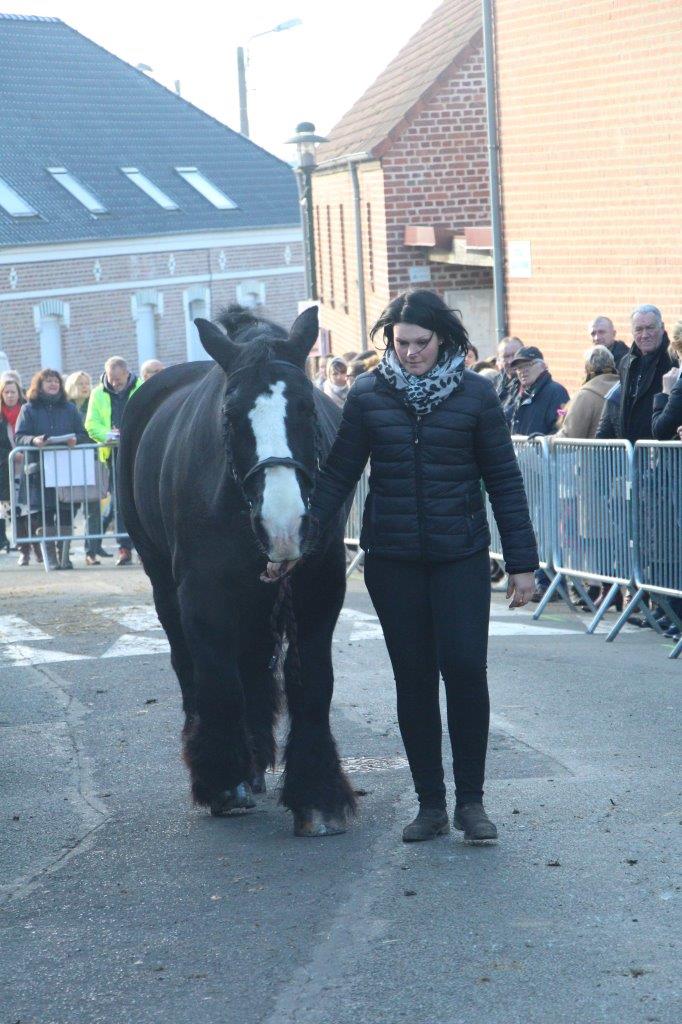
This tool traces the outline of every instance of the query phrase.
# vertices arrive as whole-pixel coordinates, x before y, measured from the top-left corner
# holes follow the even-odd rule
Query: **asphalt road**
[[[661,641],[633,627],[613,644],[582,634],[580,618],[553,605],[539,626],[495,597],[489,665],[493,715],[486,804],[501,833],[496,848],[470,848],[456,834],[412,847],[400,843],[400,827],[413,816],[414,801],[395,720],[391,677],[381,637],[360,576],[352,581],[335,642],[336,690],[333,711],[334,732],[361,798],[361,816],[346,835],[322,840],[294,839],[290,816],[276,804],[277,774],[268,776],[269,793],[248,816],[215,820],[191,806],[179,752],[180,700],[161,632],[156,628],[148,586],[140,568],[99,568],[46,575],[35,566],[20,570],[4,555],[0,557],[0,816],[0,1021],[15,1024],[232,1024],[470,1024],[637,1024],[680,1021],[680,838],[682,815],[680,756],[680,664],[669,662]]]

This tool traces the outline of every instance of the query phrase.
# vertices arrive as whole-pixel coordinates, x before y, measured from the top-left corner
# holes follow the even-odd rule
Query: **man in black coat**
[[[589,326],[589,332],[593,345],[602,345],[609,349],[614,359],[616,365],[616,369],[618,369],[622,360],[629,352],[628,346],[623,342],[617,339],[614,325],[610,318],[603,315],[599,315],[592,320]]]
[[[511,369],[511,362],[519,350],[524,346],[520,338],[509,336],[502,339],[498,345],[496,360],[496,365],[500,376],[495,384],[496,391],[508,423],[511,421],[514,405],[518,395],[520,387],[517,376]]]
[[[556,432],[562,408],[569,402],[569,395],[564,386],[553,380],[548,370],[541,351],[535,345],[519,349],[509,365],[517,373],[520,384],[520,390],[515,402],[511,418],[511,433],[527,436],[537,434],[548,435]]]
[[[629,353],[622,360],[619,367],[620,379],[620,407],[618,415],[614,415],[613,402],[607,402],[595,437],[603,439],[625,438],[634,444],[638,440],[644,440],[653,438],[652,423],[654,397],[662,391],[663,376],[674,366],[665,343],[664,326],[660,310],[652,305],[646,304],[637,307],[631,315],[633,343]]]
[[[628,439],[633,445],[639,440],[648,440],[663,434],[667,429],[667,419],[657,419],[657,428],[661,433],[655,435],[652,422],[654,418],[655,402],[664,388],[664,378],[672,383],[669,371],[673,368],[660,309],[650,304],[637,306],[631,315],[633,343],[629,353],[621,362],[619,369],[621,381],[607,396],[596,437],[600,439]],[[682,612],[682,603],[673,598],[670,602],[678,615]],[[665,620],[661,612],[659,622],[672,629],[671,636],[676,634],[674,625]],[[631,622],[642,625],[642,620],[631,618]],[[649,510],[641,509],[643,515]]]

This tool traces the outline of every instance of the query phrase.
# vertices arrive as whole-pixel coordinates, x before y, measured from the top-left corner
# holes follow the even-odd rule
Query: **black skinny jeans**
[[[489,700],[486,669],[490,602],[490,570],[487,549],[463,560],[443,563],[404,562],[367,555],[365,562],[365,582],[381,624],[396,681],[398,721],[420,806],[437,807],[445,805],[445,789],[441,750],[442,732],[439,698],[439,673],[443,678],[446,692],[448,728],[452,747],[454,774],[458,806],[482,800],[489,722]]]

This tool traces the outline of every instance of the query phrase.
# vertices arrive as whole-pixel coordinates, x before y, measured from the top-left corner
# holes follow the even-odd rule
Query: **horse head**
[[[203,318],[195,321],[203,346],[226,373],[223,413],[225,423],[226,453],[237,490],[248,505],[255,534],[270,560],[279,562],[299,558],[304,551],[311,533],[308,509],[317,469],[317,425],[312,384],[304,372],[305,362],[318,334],[317,307],[311,307],[298,316],[289,332],[238,307],[230,307],[220,321],[226,331]]]

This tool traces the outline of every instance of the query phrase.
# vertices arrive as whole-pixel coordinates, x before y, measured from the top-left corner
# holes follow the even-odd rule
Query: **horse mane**
[[[257,339],[263,338],[270,341],[281,341],[287,339],[288,333],[282,326],[266,318],[257,316],[251,311],[237,304],[230,304],[227,308],[222,310],[217,320],[225,329],[232,340],[239,344],[247,344]]]

